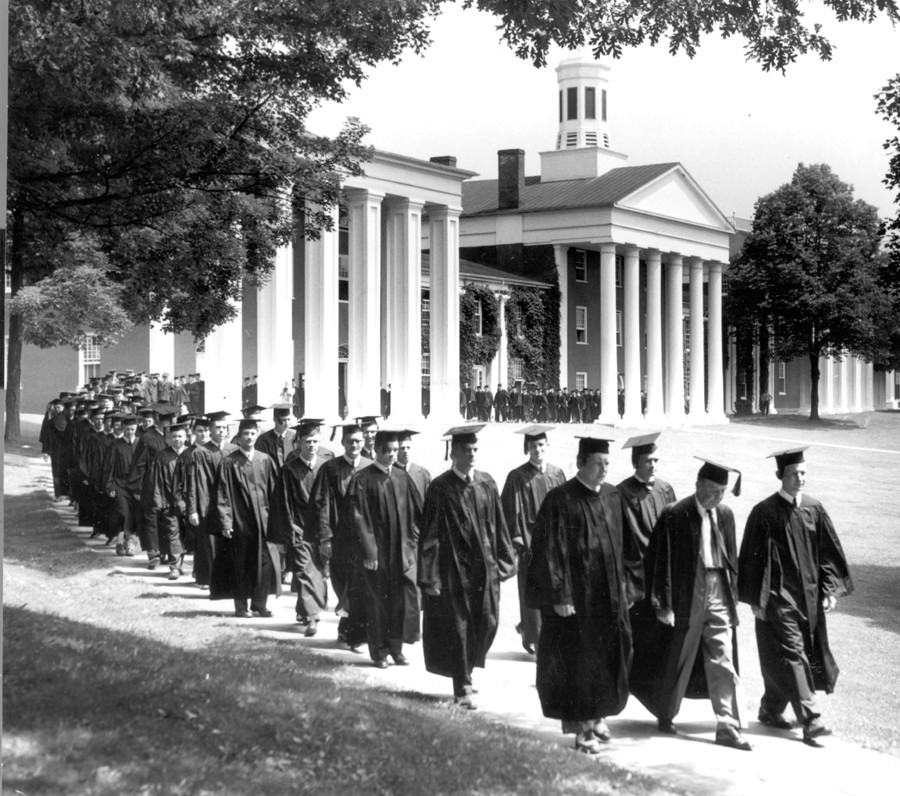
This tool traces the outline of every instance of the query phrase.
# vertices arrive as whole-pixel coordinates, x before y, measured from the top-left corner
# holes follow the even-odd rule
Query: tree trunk
[[[771,394],[769,379],[769,366],[771,358],[770,349],[770,331],[767,322],[762,322],[759,327],[759,394],[760,400],[764,394]]]
[[[820,419],[818,410],[819,398],[819,387],[820,373],[818,365],[818,352],[809,352],[810,370],[810,421],[817,421]]]
[[[20,406],[23,330],[20,316],[12,314],[9,319],[9,328],[7,362],[7,373],[5,409],[6,413],[4,439],[8,442],[18,442],[20,435]],[[21,246],[23,225],[23,217],[20,211],[13,210],[10,246],[11,295],[16,296],[22,285],[22,250]]]

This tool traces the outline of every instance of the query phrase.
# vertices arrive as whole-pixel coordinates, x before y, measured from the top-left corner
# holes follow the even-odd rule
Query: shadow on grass
[[[840,612],[866,620],[870,625],[895,634],[900,634],[900,567],[893,567],[851,564],[851,574],[854,582],[855,594],[840,599],[837,608]]]
[[[791,414],[780,414],[776,415],[768,415],[730,416],[731,424],[770,427],[774,429],[782,429],[787,428],[809,430],[832,430],[855,431],[865,426],[860,424],[860,416],[834,416],[824,417],[817,421],[811,421],[807,415]]]
[[[4,501],[5,524],[4,557],[6,561],[32,567],[56,577],[67,577],[73,574],[91,570],[108,569],[108,559],[91,551],[77,535],[73,533],[56,511],[50,506],[45,493],[31,493],[23,495],[6,495]],[[39,537],[39,545],[34,543]]]
[[[600,783],[623,794],[659,792],[625,772],[548,747],[526,734],[448,709],[419,694],[386,692],[342,680],[339,665],[309,653],[295,643],[242,635],[224,636],[206,650],[184,650],[136,633],[112,630],[7,605],[4,704],[4,786],[11,792],[34,794],[213,793],[221,794],[370,793],[513,793],[527,781],[529,794],[596,793]]]

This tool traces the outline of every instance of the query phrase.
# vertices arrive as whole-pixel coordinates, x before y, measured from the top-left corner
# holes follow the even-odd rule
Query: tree
[[[554,43],[571,50],[589,44],[595,54],[619,57],[625,49],[648,41],[655,45],[668,38],[668,49],[672,54],[682,51],[692,58],[700,44],[701,36],[718,31],[723,38],[744,37],[746,58],[758,62],[764,70],[774,69],[782,71],[800,55],[811,52],[826,60],[831,58],[832,45],[824,35],[820,24],[807,25],[805,12],[812,2],[733,3],[723,2],[698,3],[687,0],[627,0],[623,2],[567,0],[556,2],[523,2],[519,0],[466,0],[465,7],[476,6],[500,17],[503,38],[513,47],[518,55],[544,66],[550,45]],[[900,17],[896,0],[822,0],[821,4],[831,9],[839,21],[853,20],[871,22],[881,15],[896,22]]]
[[[428,42],[426,22],[439,6],[438,0],[372,0],[324,4],[311,0],[273,0],[262,5],[235,0],[87,0],[72,4],[47,0],[14,0],[10,9],[9,199],[10,265],[13,295],[29,285],[53,292],[49,279],[74,245],[122,289],[122,305],[133,323],[158,322],[168,331],[190,331],[200,338],[234,315],[229,300],[239,298],[243,280],[256,285],[269,274],[277,247],[292,238],[297,214],[303,213],[305,234],[314,238],[329,222],[328,208],[338,201],[340,177],[359,172],[368,150],[361,143],[366,128],[352,119],[335,139],[312,136],[305,129],[305,117],[318,102],[343,98],[349,84],[361,82],[367,65],[398,58],[405,49],[420,51]],[[23,319],[19,312],[10,317],[6,439],[17,438]]]
[[[849,352],[871,361],[879,337],[880,275],[883,262],[879,250],[882,234],[876,208],[853,198],[853,188],[839,180],[827,165],[799,165],[789,183],[757,201],[752,229],[737,260],[729,268],[729,318],[732,325],[756,324],[771,325],[770,350],[779,359],[807,356],[810,366],[810,420],[818,420],[819,356],[830,356],[839,359]]]

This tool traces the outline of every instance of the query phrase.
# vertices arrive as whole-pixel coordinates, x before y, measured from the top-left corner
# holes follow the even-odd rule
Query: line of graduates
[[[658,477],[657,433],[629,439],[634,474],[615,487],[605,482],[610,463],[609,438],[579,437],[576,475],[570,479],[547,460],[549,425],[521,428],[527,460],[509,473],[501,493],[491,475],[476,468],[481,423],[452,427],[446,434],[451,468],[435,478],[411,459],[413,429],[378,427],[376,415],[340,423],[342,455],[320,448],[322,419],[305,418],[294,424],[289,403],[271,406],[275,428],[259,434],[262,406],[248,406],[230,443],[226,411],[191,419],[165,403],[138,407],[136,416],[68,396],[52,402],[41,437],[54,464],[54,487],[66,475],[82,521],[100,529],[121,555],[134,555],[138,539],[151,569],[167,564],[173,581],[183,576],[184,553],[194,551],[194,580],[215,599],[233,599],[236,617],[271,616],[266,600],[289,578],[297,595],[296,619],[314,637],[332,586],[339,617],[338,644],[356,652],[365,644],[375,667],[409,664],[402,646],[422,639],[426,670],[451,679],[456,705],[475,710],[473,669],[483,667],[497,631],[501,582],[519,574],[521,646],[537,658],[536,685],[544,715],[559,719],[579,751],[596,755],[611,735],[606,719],[621,712],[632,692],[656,718],[660,732],[677,735],[674,723],[683,698],[709,698],[717,721],[716,744],[748,751],[735,632],[738,601],[751,605],[765,689],[757,720],[782,731],[794,728],[783,713],[790,704],[809,746],[829,732],[816,706],[815,690],[833,691],[839,671],[828,643],[826,615],[853,586],[841,546],[824,506],[806,494],[804,448],[775,452],[779,489],[751,511],[738,553],[733,512],[722,503],[733,468],[702,458],[693,494],[677,502],[673,487]]]
[[[491,421],[540,424],[553,423],[594,423],[601,415],[601,399],[599,390],[562,388],[544,390],[533,385],[517,384],[507,390],[502,383],[497,385],[496,391],[492,393],[488,385],[473,387],[466,381],[460,389],[460,413],[466,420],[487,423]]]
[[[740,730],[746,727],[735,634],[738,601],[749,603],[755,618],[758,650],[765,688],[758,715],[759,723],[784,731],[795,727],[783,714],[791,704],[806,744],[816,746],[829,731],[816,707],[815,690],[833,691],[839,671],[829,647],[825,615],[854,587],[832,522],[820,502],[803,493],[807,473],[802,448],[774,453],[781,489],[752,509],[738,553],[732,511],[722,503],[732,468],[703,458],[693,494],[678,502],[671,486],[657,476],[656,433],[628,440],[635,474],[615,487],[604,482],[609,464],[609,440],[580,437],[576,476],[546,493],[519,557],[526,565],[521,629],[523,646],[530,652],[537,632],[537,689],[545,716],[561,719],[563,732],[574,733],[576,750],[596,755],[611,735],[605,718],[622,712],[630,691],[656,716],[660,732],[677,735],[674,723],[683,698],[709,698],[717,721],[715,743],[740,750],[753,749]],[[543,456],[533,455],[530,461],[536,468]],[[740,472],[733,493],[740,495]]]

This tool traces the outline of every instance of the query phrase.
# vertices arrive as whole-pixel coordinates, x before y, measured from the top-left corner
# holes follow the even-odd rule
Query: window
[[[475,301],[474,327],[476,336],[482,336],[483,324],[483,318],[482,303],[480,299]]]
[[[588,384],[587,379],[587,372],[576,372],[575,377],[575,389],[580,390],[587,389]]]
[[[101,350],[94,336],[89,334],[81,348],[82,383],[85,383],[92,377],[100,375],[101,358]]]
[[[567,88],[567,120],[573,120],[578,118],[578,91],[577,87]]]
[[[624,261],[624,255],[616,255],[615,260],[615,283],[617,288],[623,287]]]
[[[349,256],[346,254],[339,254],[338,284],[338,298],[339,302],[349,302]]]
[[[424,350],[421,355],[421,379],[423,387],[430,387],[430,353]]]
[[[782,361],[777,363],[777,370],[778,392],[781,396],[786,394],[786,363]]]
[[[585,90],[585,119],[596,119],[596,89],[588,86]]]
[[[583,306],[576,306],[575,311],[575,329],[576,343],[581,344],[587,344],[587,308]]]
[[[483,365],[474,365],[474,384],[476,388],[482,388],[485,386],[486,378],[486,367]]]
[[[607,119],[607,92],[604,88],[601,91],[601,120],[605,122]]]
[[[515,384],[513,383],[524,381],[524,362],[522,358],[512,357],[509,361],[509,384]]]
[[[563,93],[561,90],[559,93],[559,121],[562,122],[564,117],[563,112],[563,103],[564,105]]]
[[[12,287],[11,270],[8,266],[5,271],[5,293],[11,293]]]
[[[576,249],[574,253],[574,260],[575,280],[581,282],[587,282],[587,251]]]
[[[623,347],[622,316],[622,311],[616,311],[616,343],[617,347]]]

